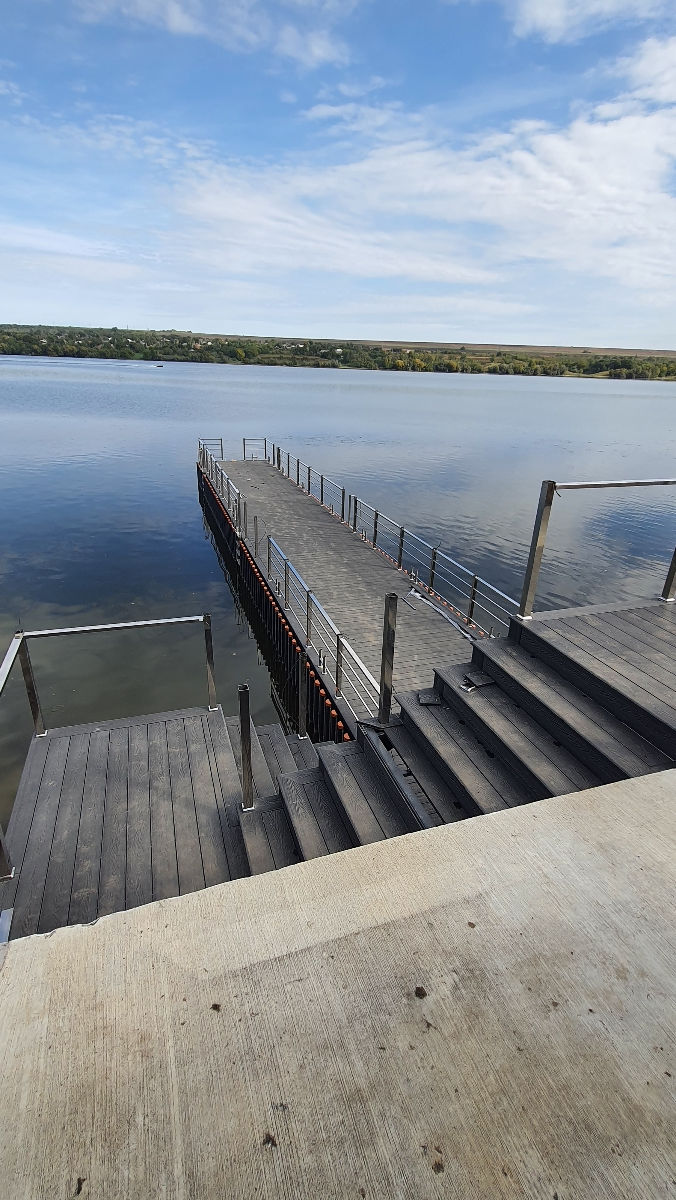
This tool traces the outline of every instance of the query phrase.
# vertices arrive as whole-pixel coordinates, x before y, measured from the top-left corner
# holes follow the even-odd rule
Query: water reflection
[[[0,563],[0,635],[7,644],[18,623],[34,628],[213,612],[218,693],[228,711],[235,711],[237,682],[249,679],[255,721],[274,720],[268,677],[203,532],[194,461],[197,437],[223,435],[228,455],[240,457],[242,435],[268,435],[513,595],[518,596],[541,478],[570,479],[668,476],[674,471],[676,384],[642,382],[417,375],[169,363],[160,372],[150,364],[0,358],[0,502],[4,516]],[[538,597],[539,607],[648,597],[660,591],[674,544],[673,492],[567,492],[556,498]],[[167,639],[151,631],[136,640],[50,644],[36,667],[54,721],[89,719],[195,702],[204,695],[199,633]],[[30,716],[18,674],[0,703],[0,809],[12,794],[30,731]]]

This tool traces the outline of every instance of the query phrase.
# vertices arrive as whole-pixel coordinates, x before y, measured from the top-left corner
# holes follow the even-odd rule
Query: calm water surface
[[[0,358],[0,488],[3,518],[0,563],[0,635],[5,646],[18,626],[37,628],[213,612],[218,695],[226,711],[236,711],[236,684],[249,680],[255,722],[274,720],[268,677],[245,622],[241,620],[205,534],[195,485],[196,438],[223,435],[227,456],[241,456],[241,435],[266,435],[463,561],[513,596],[519,592],[540,481],[660,477],[674,474],[676,384],[362,372],[206,365],[130,363]],[[538,598],[538,607],[649,597],[660,589],[674,545],[674,488],[564,494],[556,501]],[[190,627],[34,643],[32,653],[47,723],[54,725],[205,702],[202,630]],[[0,814],[10,805],[32,726],[19,670],[0,700]]]

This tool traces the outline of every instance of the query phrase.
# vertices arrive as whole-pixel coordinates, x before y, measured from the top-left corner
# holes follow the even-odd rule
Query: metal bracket
[[[485,687],[494,684],[496,680],[483,673],[477,672],[472,674],[468,673],[464,675],[463,682],[460,686],[461,690],[469,693],[479,688]]]

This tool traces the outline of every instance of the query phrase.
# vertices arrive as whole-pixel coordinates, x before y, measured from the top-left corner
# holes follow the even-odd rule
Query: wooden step
[[[376,730],[364,726],[359,729],[359,740],[364,752],[366,761],[378,776],[400,812],[410,831],[432,827],[439,823],[431,817],[417,793],[410,785],[389,751],[385,746],[381,736]]]
[[[240,823],[252,876],[298,863],[301,859],[287,811],[283,803],[278,798],[277,801],[257,805],[254,809],[240,812]]]
[[[320,767],[295,772],[288,776],[281,776],[279,782],[281,793],[302,858],[307,860],[350,848],[355,844]]]
[[[374,770],[366,762],[363,750],[354,742],[341,745],[321,744],[317,747],[321,768],[334,797],[342,812],[344,820],[353,836],[355,843],[363,845],[408,832],[408,825]]]
[[[292,754],[289,744],[282,728],[278,723],[257,727],[257,733],[267,765],[274,783],[278,785],[280,776],[291,774],[297,769],[296,762]]]
[[[560,795],[597,786],[602,781],[545,729],[489,676],[485,676],[478,686],[472,686],[471,668],[465,665],[435,669],[435,686],[440,695],[474,732],[486,749],[491,750],[538,799]]]
[[[499,811],[534,799],[533,794],[488,750],[480,742],[469,727],[446,705],[420,705],[417,692],[397,693],[403,720],[423,749],[429,754],[437,769],[470,812],[485,813]]]
[[[524,647],[515,645],[510,639],[483,642],[474,652],[474,663],[498,682],[502,690],[508,694],[604,782],[612,782],[670,768],[672,759],[635,732],[605,708]]]
[[[534,655],[569,681],[641,736],[671,756],[676,746],[676,718],[673,708],[661,698],[661,686],[656,680],[653,687],[639,665],[628,661],[625,654],[613,654],[607,645],[602,646],[573,627],[567,627],[564,621],[542,622],[535,621],[529,624],[522,623],[518,630],[522,649]]]
[[[269,769],[257,732],[252,722],[250,721],[252,770],[254,798],[258,800],[265,800],[278,795],[278,789]],[[226,725],[232,746],[239,775],[241,780],[241,750],[239,720],[237,716],[226,717]]]
[[[406,777],[417,785],[424,805],[434,824],[445,824],[467,817],[467,812],[458,796],[454,794],[447,782],[436,769],[428,756],[424,753],[419,744],[405,725],[392,723],[387,728],[387,739],[409,773]],[[472,812],[476,811],[472,805]]]
[[[296,764],[297,769],[301,770],[318,766],[319,762],[315,747],[308,736],[300,737],[297,733],[287,734],[286,739],[290,750]]]

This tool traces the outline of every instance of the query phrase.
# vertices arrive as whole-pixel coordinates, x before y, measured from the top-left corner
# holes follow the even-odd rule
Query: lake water
[[[241,456],[241,436],[266,435],[473,568],[511,595],[518,597],[541,479],[569,480],[666,477],[674,474],[676,383],[386,373],[205,365],[0,358],[2,548],[0,558],[0,634],[4,648],[19,625],[30,629],[212,612],[218,692],[225,711],[236,712],[238,682],[249,681],[255,722],[274,721],[267,673],[204,533],[194,471],[197,437],[223,436],[227,456]],[[648,597],[660,591],[674,544],[674,488],[564,493],[555,502],[536,608]],[[203,643],[200,626],[33,642],[32,655],[47,723],[52,726],[206,702]],[[0,700],[0,815],[7,816],[31,731],[30,715],[18,668]]]

